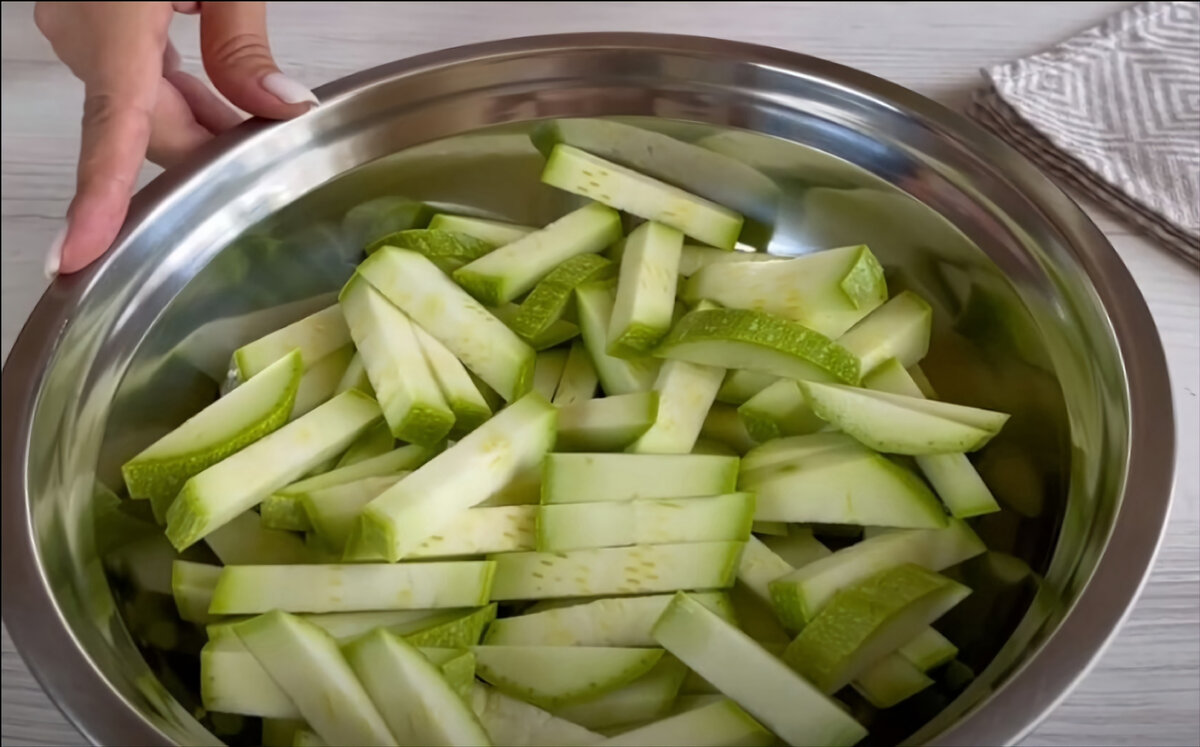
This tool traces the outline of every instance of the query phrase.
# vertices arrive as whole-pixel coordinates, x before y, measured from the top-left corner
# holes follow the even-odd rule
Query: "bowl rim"
[[[1062,700],[1094,664],[1132,608],[1150,572],[1165,531],[1174,484],[1175,424],[1166,358],[1152,317],[1135,281],[1105,236],[1065,193],[1018,152],[965,117],[906,88],[861,71],[812,56],[766,46],[698,36],[624,32],[591,32],[530,36],[471,44],[418,55],[354,73],[317,88],[316,93],[325,105],[396,78],[485,59],[584,50],[627,49],[734,59],[738,62],[777,67],[833,85],[845,87],[915,115],[987,161],[992,171],[1041,206],[1042,218],[1063,235],[1101,302],[1125,366],[1127,386],[1124,393],[1130,414],[1128,468],[1120,487],[1123,497],[1131,484],[1139,487],[1138,505],[1120,500],[1095,569],[1056,628],[1033,655],[1007,677],[1002,686],[937,735],[928,744],[1011,743],[1022,739]],[[3,615],[11,636],[32,674],[74,726],[93,743],[170,744],[165,734],[135,709],[105,679],[85,653],[63,617],[40,564],[27,491],[27,439],[44,381],[44,364],[56,353],[60,333],[72,319],[72,310],[132,233],[174,194],[191,189],[201,173],[257,138],[265,138],[279,125],[255,119],[218,138],[135,194],[128,216],[114,245],[97,263],[77,274],[57,278],[42,296],[20,332],[3,367],[2,391],[3,525]]]

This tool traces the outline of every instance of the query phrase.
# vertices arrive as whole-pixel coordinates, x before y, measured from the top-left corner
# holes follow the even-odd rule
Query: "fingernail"
[[[67,227],[63,227],[57,234],[52,241],[47,251],[44,262],[44,274],[47,280],[53,281],[57,277],[60,268],[62,249],[67,232]]]
[[[281,72],[272,72],[264,77],[261,82],[262,87],[285,103],[290,104],[310,103],[317,106],[319,102],[312,91],[299,82],[287,76]]]

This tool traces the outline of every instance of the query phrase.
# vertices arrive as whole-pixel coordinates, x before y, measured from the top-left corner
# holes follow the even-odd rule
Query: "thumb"
[[[234,104],[250,114],[273,119],[287,119],[303,113],[319,102],[309,89],[280,72],[270,52],[266,31],[266,8],[263,2],[216,2],[200,4],[201,49],[205,70],[216,88]]]

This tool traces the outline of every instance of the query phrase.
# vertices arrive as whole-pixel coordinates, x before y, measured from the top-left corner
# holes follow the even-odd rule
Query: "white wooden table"
[[[1125,3],[653,3],[446,3],[372,4],[340,3],[271,4],[272,47],[284,70],[313,86],[364,68],[425,51],[488,39],[570,31],[639,30],[726,37],[817,55],[891,79],[952,106],[961,106],[979,81],[977,68],[1034,52],[1116,13]],[[1200,482],[1197,465],[1200,423],[1200,275],[1094,205],[1085,207],[1111,240],[1138,281],[1154,315],[1168,353],[1176,405],[1180,455],[1175,507],[1165,545],[1146,591],[1116,641],[1076,691],[1029,737],[1028,745],[1195,745],[1200,743]],[[33,27],[31,3],[2,4],[3,71],[2,105],[2,343],[4,356],[45,285],[41,272],[43,252],[58,229],[72,192],[82,91]],[[4,744],[78,744],[81,738],[40,691],[4,633],[2,719]],[[172,32],[188,69],[198,71],[196,19],[178,18]],[[157,172],[147,166],[144,180]]]

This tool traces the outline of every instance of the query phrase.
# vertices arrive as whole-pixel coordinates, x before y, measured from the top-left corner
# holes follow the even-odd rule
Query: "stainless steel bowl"
[[[44,688],[89,739],[107,744],[212,743],[215,739],[164,686],[123,622],[98,553],[113,538],[95,533],[94,481],[113,483],[119,462],[213,397],[230,347],[302,312],[348,277],[357,246],[342,218],[347,208],[371,196],[393,193],[537,224],[569,206],[569,198],[537,184],[538,159],[524,135],[534,119],[561,116],[627,116],[688,139],[704,138],[776,178],[784,192],[783,215],[770,248],[785,254],[866,241],[886,264],[892,288],[912,287],[934,302],[938,321],[927,372],[949,399],[998,407],[1015,413],[1005,436],[980,457],[1008,510],[978,522],[990,545],[1023,558],[1045,581],[1023,586],[985,562],[969,572],[983,578],[980,602],[953,622],[979,675],[960,695],[878,715],[872,725],[881,739],[956,745],[1016,742],[1063,697],[1099,654],[1132,604],[1150,568],[1167,516],[1173,474],[1174,434],[1166,365],[1152,319],[1130,276],[1103,236],[1068,197],[1014,152],[952,112],[883,80],[802,55],[732,42],[664,35],[586,34],[509,40],[428,54],[361,73],[321,88],[322,107],[293,122],[246,124],[140,192],[115,249],[85,273],[59,279],[43,297],[13,348],[3,374],[3,608],[12,636]]]

